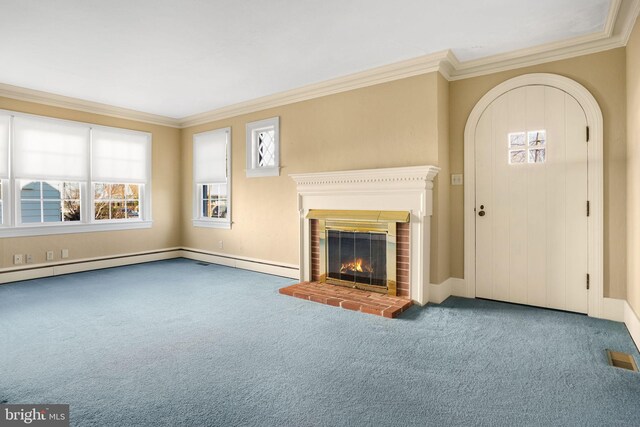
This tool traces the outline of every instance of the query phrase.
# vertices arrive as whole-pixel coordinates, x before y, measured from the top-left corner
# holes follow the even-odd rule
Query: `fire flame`
[[[342,264],[340,269],[340,273],[355,272],[362,272],[373,273],[373,268],[369,265],[363,262],[364,261],[360,258],[355,259],[355,260]]]

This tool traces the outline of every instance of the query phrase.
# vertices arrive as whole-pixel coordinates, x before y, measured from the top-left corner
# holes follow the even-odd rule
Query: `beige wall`
[[[295,184],[288,174],[297,173],[439,164],[438,127],[442,128],[444,118],[439,117],[438,99],[446,98],[446,86],[436,72],[279,107],[185,129],[182,134],[183,182],[183,246],[282,263],[299,264],[299,227]],[[192,213],[192,137],[194,133],[227,127],[232,127],[232,230],[194,228],[191,223]],[[281,152],[281,173],[279,177],[245,178],[246,159],[245,123],[275,116],[280,116]],[[435,261],[431,274],[432,281],[449,274],[446,270],[440,275],[439,266],[448,271],[448,261],[446,256]],[[436,201],[436,208],[445,219],[448,204],[440,211]],[[432,253],[438,253],[437,242],[432,244]],[[443,229],[441,240],[447,240],[447,231]],[[219,241],[224,241],[224,249],[219,249]],[[438,230],[437,217],[434,226]]]
[[[629,200],[629,259],[635,259],[640,252],[639,228],[635,220],[640,214],[640,197],[637,190],[640,174],[638,114],[639,31],[637,25],[628,47],[545,64],[447,83],[439,73],[432,73],[292,104],[180,130],[8,99],[0,97],[0,108],[151,132],[153,136],[153,230],[143,230],[7,239],[0,240],[0,267],[12,266],[12,253],[32,253],[35,263],[44,262],[45,251],[68,248],[72,259],[103,256],[177,246],[183,246],[286,264],[298,264],[298,220],[295,185],[288,175],[294,173],[434,164],[442,168],[434,186],[434,215],[432,219],[431,283],[440,283],[450,277],[463,277],[463,186],[449,186],[450,173],[463,173],[463,132],[468,115],[478,100],[494,86],[512,77],[533,72],[555,73],[569,77],[584,85],[596,97],[604,116],[605,241],[605,295],[622,299],[626,296],[627,263],[627,193]],[[194,133],[228,126],[232,128],[232,170],[233,226],[230,231],[192,227],[192,137]],[[245,175],[245,123],[274,116],[281,116],[281,176],[247,179]],[[629,296],[640,309],[640,267],[629,264]],[[628,97],[629,144],[626,143]],[[627,147],[629,151],[629,176],[627,180]],[[219,248],[219,241],[224,241],[224,249]]]
[[[432,239],[435,243],[432,248],[431,259],[431,264],[435,266],[434,274],[431,274],[431,282],[437,284],[441,283],[451,277],[450,270],[450,197],[449,146],[449,83],[442,75],[438,74],[437,89],[437,115],[438,164],[441,169],[436,179],[434,187],[434,198],[437,202],[434,207],[434,214],[432,228]]]
[[[457,81],[450,82],[450,161],[451,173],[463,173],[464,165],[463,161],[464,128],[470,112],[480,98],[492,88],[510,78],[523,74],[539,72],[560,74],[579,82],[591,92],[599,104],[604,118],[604,270],[604,284],[605,296],[624,299],[626,284],[626,181],[626,153],[625,136],[626,132],[625,73],[625,48],[620,48],[600,53]],[[462,278],[464,274],[464,255],[463,186],[451,188],[451,276]]]
[[[171,128],[59,108],[0,97],[0,109],[4,109],[58,118],[151,132],[153,136],[152,143],[152,180],[153,192],[152,205],[153,225],[151,229],[29,237],[0,239],[0,267],[13,267],[13,254],[32,254],[34,264],[46,262],[46,251],[54,250],[56,262],[60,259],[60,250],[64,248],[69,249],[69,260],[106,256],[180,246],[180,212],[177,204],[180,187],[180,157],[179,140],[180,130]]]
[[[626,49],[627,117],[627,244],[628,250],[627,254],[628,266],[627,299],[636,314],[640,314],[640,21],[637,21]]]

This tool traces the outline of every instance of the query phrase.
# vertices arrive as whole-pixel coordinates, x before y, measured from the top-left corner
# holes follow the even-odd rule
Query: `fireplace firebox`
[[[386,233],[331,230],[327,230],[327,279],[343,282],[354,285],[361,284],[365,285],[386,287],[386,237]]]
[[[311,210],[306,218],[318,220],[319,236],[319,264],[320,270],[319,281],[336,285],[358,288],[397,296],[396,281],[396,223],[409,221],[409,212],[383,211],[343,211]]]

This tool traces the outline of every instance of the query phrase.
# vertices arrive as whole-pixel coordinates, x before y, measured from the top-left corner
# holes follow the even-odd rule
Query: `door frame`
[[[465,128],[464,139],[464,259],[465,297],[476,298],[476,286],[475,267],[476,263],[475,220],[475,131],[482,114],[492,102],[507,92],[524,86],[539,85],[553,87],[563,91],[575,98],[584,111],[589,129],[588,156],[588,199],[590,203],[590,215],[588,219],[588,273],[590,277],[590,289],[588,293],[588,315],[592,317],[603,317],[603,279],[604,275],[603,258],[603,119],[601,110],[595,98],[585,87],[573,80],[560,75],[545,73],[534,73],[519,76],[508,80],[498,85],[485,94],[477,103],[469,115]]]

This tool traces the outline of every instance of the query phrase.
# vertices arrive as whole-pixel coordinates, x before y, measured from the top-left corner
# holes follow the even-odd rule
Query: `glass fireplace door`
[[[387,267],[386,233],[327,230],[327,280],[339,284],[354,286],[362,285],[369,286],[386,287],[387,281],[386,265]]]

